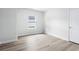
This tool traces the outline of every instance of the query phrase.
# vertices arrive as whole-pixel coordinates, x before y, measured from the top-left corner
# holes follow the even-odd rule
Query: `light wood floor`
[[[18,41],[14,42],[1,45],[0,46],[0,51],[79,51],[79,45],[78,44],[74,44],[74,43],[62,40],[55,37],[43,34],[37,34],[39,35],[34,35],[22,37],[18,38]]]

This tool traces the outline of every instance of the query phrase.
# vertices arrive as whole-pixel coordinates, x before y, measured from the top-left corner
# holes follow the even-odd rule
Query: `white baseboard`
[[[46,31],[46,34],[56,37],[63,40],[69,41],[69,40],[59,36],[51,33],[47,33]]]
[[[0,42],[0,44],[3,44],[13,42],[17,41],[17,38],[13,39]]]

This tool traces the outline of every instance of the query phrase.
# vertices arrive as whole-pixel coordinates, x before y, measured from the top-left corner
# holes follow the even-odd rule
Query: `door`
[[[79,8],[71,8],[70,11],[70,27],[71,25],[70,34],[70,41],[77,43],[79,43]]]

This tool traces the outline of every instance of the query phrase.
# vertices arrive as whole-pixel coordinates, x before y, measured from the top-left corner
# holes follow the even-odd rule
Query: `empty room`
[[[0,51],[79,51],[79,8],[0,8]]]

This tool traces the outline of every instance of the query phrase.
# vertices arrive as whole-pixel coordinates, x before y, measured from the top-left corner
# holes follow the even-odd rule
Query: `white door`
[[[70,27],[71,25],[70,34],[70,41],[77,43],[79,43],[79,8],[71,8],[70,11]]]

